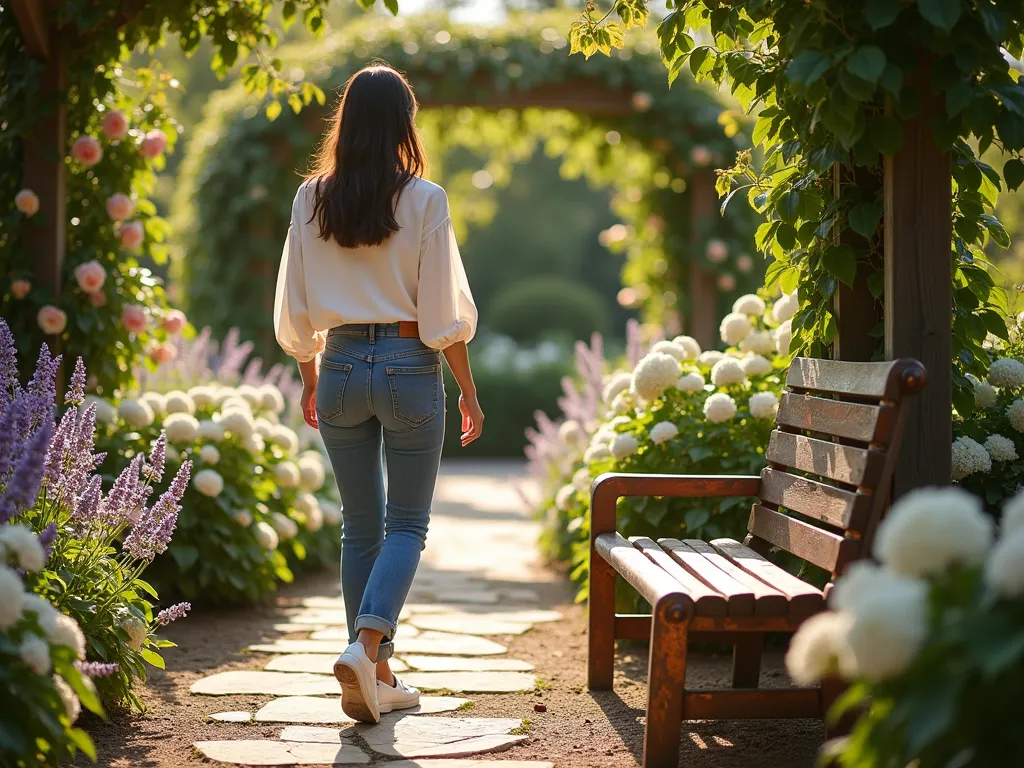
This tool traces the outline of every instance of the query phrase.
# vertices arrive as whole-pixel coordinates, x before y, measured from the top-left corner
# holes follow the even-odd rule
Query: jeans
[[[343,507],[341,578],[350,642],[354,642],[360,629],[375,629],[384,635],[377,661],[391,657],[398,617],[408,595],[424,547],[444,434],[445,397],[439,352],[412,338],[398,338],[398,324],[343,325],[330,330],[321,362],[316,399],[319,428],[337,480]],[[382,463],[382,444],[388,476],[386,495]]]

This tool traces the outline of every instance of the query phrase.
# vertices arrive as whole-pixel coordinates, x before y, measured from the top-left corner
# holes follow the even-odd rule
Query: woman
[[[320,430],[337,479],[343,505],[342,587],[346,608],[350,644],[333,667],[341,686],[343,711],[358,721],[379,722],[380,713],[418,705],[419,691],[398,681],[388,666],[398,619],[414,577],[424,544],[443,441],[445,405],[440,356],[444,356],[459,386],[464,447],[480,436],[484,419],[471,373],[467,344],[476,331],[477,313],[455,239],[444,189],[421,178],[426,161],[415,126],[416,102],[408,82],[395,69],[383,65],[364,68],[349,80],[312,172],[295,197],[279,273],[275,305],[276,336],[284,351],[298,361],[303,383],[301,405],[306,422]],[[381,451],[382,443],[389,480],[385,494]]]

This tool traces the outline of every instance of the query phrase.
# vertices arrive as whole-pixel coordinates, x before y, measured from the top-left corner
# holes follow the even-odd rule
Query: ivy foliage
[[[753,214],[739,207],[725,219],[710,216],[695,228],[687,213],[694,172],[703,171],[713,180],[712,165],[728,162],[749,142],[736,109],[714,89],[688,80],[668,90],[654,36],[640,37],[608,59],[587,61],[566,55],[568,42],[559,32],[569,21],[564,15],[521,16],[503,27],[483,29],[454,25],[435,18],[396,19],[384,26],[379,19],[354,25],[320,44],[281,50],[289,71],[297,69],[324,91],[337,92],[356,69],[380,57],[408,74],[425,108],[417,120],[432,150],[432,177],[446,184],[460,230],[493,214],[486,192],[473,187],[468,173],[442,177],[451,150],[464,147],[479,157],[498,185],[508,180],[512,165],[540,149],[563,158],[563,173],[613,188],[615,212],[625,220],[628,234],[616,246],[626,252],[625,281],[637,288],[637,301],[655,321],[676,309],[686,310],[688,262],[697,258],[708,271],[737,273],[736,290],[761,279],[739,255],[753,243]],[[190,317],[219,329],[239,325],[245,337],[264,340],[263,352],[276,355],[266,320],[272,302],[273,284],[294,193],[324,126],[325,110],[268,112],[236,86],[214,97],[184,163],[173,220],[183,239],[175,274],[185,282]],[[492,91],[515,93],[536,88],[563,96],[566,109],[494,110],[444,105],[486,104]],[[602,88],[623,92],[628,108],[619,114],[590,114],[570,111],[577,102],[583,111],[587,92]],[[703,255],[710,240],[721,240],[733,258],[713,264]],[[750,274],[741,281],[744,261]]]
[[[670,80],[687,70],[699,80],[726,85],[745,110],[758,114],[752,138],[765,157],[759,169],[747,154],[719,178],[719,192],[729,201],[742,192],[766,219],[757,232],[757,248],[771,258],[766,284],[798,289],[802,307],[793,322],[795,352],[822,356],[836,339],[835,296],[840,284],[865,286],[877,300],[882,298],[882,159],[902,147],[902,122],[917,115],[929,92],[942,94],[943,104],[933,119],[934,137],[951,156],[953,183],[953,235],[950,245],[950,271],[953,288],[953,359],[956,408],[964,415],[974,408],[967,372],[983,376],[991,358],[982,345],[989,333],[1006,338],[1005,297],[995,287],[984,252],[986,246],[1008,247],[1009,238],[993,211],[1000,189],[1017,189],[1024,180],[1024,88],[1003,53],[1020,59],[1024,45],[1024,11],[1017,0],[975,3],[964,0],[739,0],[676,0],[657,30]],[[574,31],[580,50],[609,23],[590,8]],[[979,160],[989,146],[999,147],[1008,159],[997,169]],[[619,0],[613,8],[624,21],[643,0]],[[881,324],[871,332],[881,338]]]

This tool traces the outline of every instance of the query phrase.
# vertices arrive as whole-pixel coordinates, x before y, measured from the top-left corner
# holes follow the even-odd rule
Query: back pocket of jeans
[[[426,423],[437,415],[438,394],[441,365],[437,363],[432,365],[411,367],[387,367],[386,371],[392,396],[393,412],[396,419],[412,427],[416,427]]]
[[[316,401],[318,418],[327,421],[337,417],[342,413],[345,388],[353,367],[351,363],[337,362],[323,357],[321,364],[317,386]]]

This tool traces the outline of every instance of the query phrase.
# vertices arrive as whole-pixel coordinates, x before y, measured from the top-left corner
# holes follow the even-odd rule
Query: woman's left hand
[[[316,411],[316,383],[310,385],[304,385],[300,402],[304,419],[307,424],[315,429],[318,429],[318,423]]]

